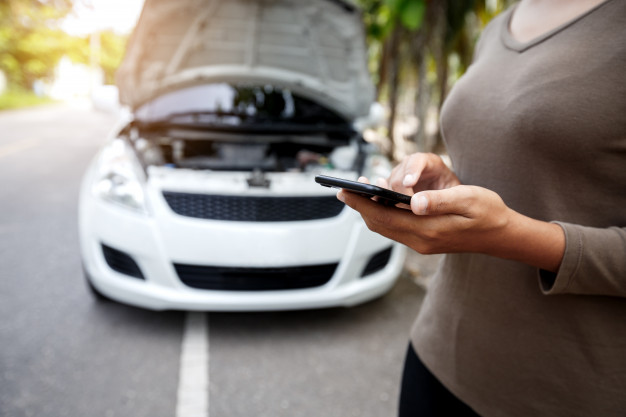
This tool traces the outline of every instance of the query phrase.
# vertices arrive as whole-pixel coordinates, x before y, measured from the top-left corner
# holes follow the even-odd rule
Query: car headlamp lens
[[[94,194],[99,197],[107,201],[112,202],[139,212],[147,213],[146,205],[143,187],[139,179],[139,171],[138,163],[132,160],[129,153],[128,145],[121,140],[116,140],[108,146],[104,148],[100,158],[99,169],[99,174],[93,188]]]

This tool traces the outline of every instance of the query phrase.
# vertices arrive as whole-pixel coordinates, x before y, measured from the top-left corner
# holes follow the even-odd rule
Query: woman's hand
[[[439,156],[431,153],[416,153],[404,158],[399,165],[394,168],[388,181],[389,188],[401,193],[412,195],[417,192],[427,190],[436,190],[453,187],[461,184],[456,175],[448,168]]]
[[[390,207],[385,207],[375,202],[352,193],[340,191],[338,198],[360,213],[368,227],[375,232],[406,245],[421,253],[428,254],[458,252],[488,252],[490,247],[500,238],[510,224],[513,211],[508,208],[497,194],[484,188],[463,185],[441,190],[424,191],[414,195],[411,201],[411,211]],[[368,182],[363,176],[359,181]]]
[[[410,211],[392,207],[386,207],[370,199],[342,190],[337,195],[339,199],[360,213],[369,229],[424,254],[464,252],[482,253],[503,258],[516,260],[553,272],[558,271],[565,248],[564,232],[559,225],[531,219],[510,209],[496,193],[481,187],[461,185],[457,177],[438,156],[431,154],[415,154],[406,158],[393,171],[388,181],[382,180],[376,184],[408,194],[413,194]],[[368,182],[363,176],[359,181]]]

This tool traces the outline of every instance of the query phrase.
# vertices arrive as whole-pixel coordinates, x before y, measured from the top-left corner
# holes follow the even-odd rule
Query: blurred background
[[[114,303],[98,303],[90,296],[82,274],[77,231],[77,203],[81,176],[115,124],[117,114],[108,106],[116,97],[115,74],[143,5],[143,0],[0,0],[0,175],[3,179],[0,198],[0,417],[9,416],[279,416],[394,416],[408,332],[439,259],[411,254],[393,291],[380,299],[353,308],[275,313],[209,313],[200,322],[200,336],[208,341],[202,360],[200,386],[188,387],[181,383],[189,315],[179,311],[153,312]],[[388,156],[396,160],[415,150],[444,152],[438,128],[438,113],[445,96],[470,63],[477,38],[488,21],[511,4],[510,0],[358,0],[366,30],[370,74],[387,117],[383,127],[366,132],[366,139],[378,142]],[[204,411],[198,415],[180,408],[181,398],[194,389],[205,395],[198,400]]]
[[[388,155],[395,159],[415,150],[444,152],[438,129],[438,112],[450,88],[471,62],[474,46],[481,30],[492,18],[513,2],[509,0],[354,0],[362,9],[367,34],[369,63],[372,78],[375,83],[377,99],[387,109],[387,123],[376,134]],[[56,101],[113,94],[100,86],[115,84],[115,72],[124,55],[126,43],[143,7],[143,0],[6,0],[0,3],[0,110]]]

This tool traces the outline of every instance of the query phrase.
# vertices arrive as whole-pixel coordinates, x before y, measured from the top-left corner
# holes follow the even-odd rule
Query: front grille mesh
[[[332,277],[337,267],[337,263],[319,265],[277,268],[251,268],[202,266],[196,265],[174,264],[175,269],[181,281],[187,286],[202,289],[238,291],[290,290],[316,287],[326,284]]]
[[[170,208],[176,213],[183,216],[205,219],[229,221],[270,222],[302,221],[336,217],[345,206],[333,196],[300,197],[233,196],[187,193],[164,191],[163,195]]]

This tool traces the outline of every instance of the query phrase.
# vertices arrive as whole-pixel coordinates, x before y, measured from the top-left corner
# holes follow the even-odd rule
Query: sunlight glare
[[[84,36],[97,31],[106,30],[112,30],[121,34],[126,34],[131,32],[135,25],[142,9],[144,0],[93,0],[89,1],[79,1],[75,4],[73,13],[65,19],[62,25],[62,29],[71,35]]]

